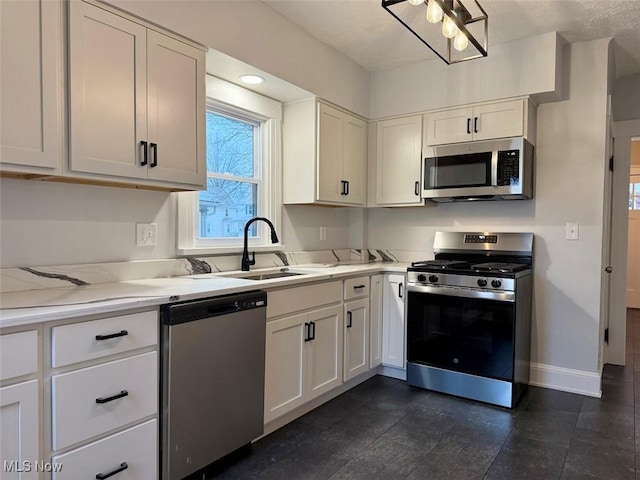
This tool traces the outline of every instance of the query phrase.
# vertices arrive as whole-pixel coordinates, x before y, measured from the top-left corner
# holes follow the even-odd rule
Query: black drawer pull
[[[126,330],[121,330],[120,332],[106,335],[96,335],[95,338],[98,341],[106,340],[108,339],[120,337],[128,335],[128,331]]]
[[[158,145],[155,143],[150,143],[149,146],[150,150],[152,150],[153,155],[151,160],[150,167],[156,167],[158,164]]]
[[[310,328],[310,324],[307,322],[305,322],[304,326],[305,330],[304,335],[304,341],[307,342],[311,340]]]
[[[478,133],[478,117],[474,117],[474,133]]]
[[[143,159],[141,162],[141,166],[146,166],[148,163],[148,142],[143,140],[142,139],[141,144],[143,148]]]
[[[97,398],[95,399],[96,403],[101,404],[107,403],[115,400],[121,398],[128,396],[128,391],[126,390],[122,390],[121,392],[117,394],[110,397]]]
[[[347,328],[351,328],[352,326],[352,313],[353,312],[349,311],[347,313]]]
[[[467,134],[471,134],[471,127],[470,129],[471,122],[471,118],[467,118]]]
[[[356,285],[352,288],[357,289],[361,289],[366,287],[366,285],[362,285],[364,284],[360,285]]]
[[[402,281],[399,285],[398,294],[399,298],[403,298],[403,285]]]
[[[349,195],[349,181],[346,181],[346,191],[345,195]]]
[[[315,326],[315,322],[311,321],[313,322],[310,322],[310,340],[315,340],[315,335],[316,331]]]
[[[419,181],[416,181],[415,183],[414,192],[416,196],[419,196],[420,194],[419,188],[420,184]]]
[[[96,474],[95,478],[98,480],[104,480],[125,470],[128,469],[128,465],[126,462],[122,462],[119,467],[112,471],[107,473],[100,473]]]

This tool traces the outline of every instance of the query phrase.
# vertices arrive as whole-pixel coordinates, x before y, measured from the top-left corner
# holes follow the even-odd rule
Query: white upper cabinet
[[[41,0],[37,1],[0,1],[0,82],[2,86],[0,101],[0,169],[4,172],[59,174],[62,168],[63,149],[62,106],[62,2]]]
[[[283,200],[285,204],[321,204],[355,206],[362,206],[365,202],[365,186],[366,124],[362,119],[314,99],[286,105],[284,110],[283,141],[284,181]]]
[[[535,142],[535,131],[533,127],[535,116],[535,108],[526,98],[508,101],[480,104],[472,106],[435,111],[424,115],[424,133],[426,144],[430,146],[490,139],[524,136]]]
[[[127,18],[87,3],[70,1],[69,38],[70,85],[70,170],[75,173],[104,175],[115,181],[150,183],[177,188],[200,188],[204,186],[206,175],[204,125],[204,51],[148,28]]]
[[[375,172],[375,196],[372,200],[375,206],[400,206],[421,205],[425,202],[421,199],[420,191],[422,136],[422,115],[413,116],[379,121],[376,125],[376,134],[375,157],[375,163],[369,173]]]

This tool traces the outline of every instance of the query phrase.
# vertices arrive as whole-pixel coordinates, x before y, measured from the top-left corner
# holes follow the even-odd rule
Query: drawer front
[[[52,364],[54,368],[106,356],[156,344],[158,340],[158,318],[157,311],[151,311],[62,326],[52,328]]]
[[[369,276],[362,276],[364,277],[359,277],[347,279],[344,282],[344,300],[349,300],[349,299],[365,297],[369,296],[370,286],[370,281]]]
[[[53,473],[52,480],[59,480],[96,479],[100,473],[104,478],[110,473],[122,469],[120,472],[109,477],[115,480],[149,480],[158,478],[157,465],[157,422],[155,419],[69,452],[52,458],[54,466],[62,466],[61,470]]]
[[[4,380],[37,372],[38,368],[38,336],[36,330],[0,336],[0,380]]]
[[[340,281],[330,282],[268,292],[267,311],[267,317],[270,318],[310,309],[329,304],[340,302],[342,294],[341,292],[342,286]]]
[[[157,351],[144,354],[83,369],[52,377],[53,449],[57,450],[157,413],[158,395],[158,374]]]

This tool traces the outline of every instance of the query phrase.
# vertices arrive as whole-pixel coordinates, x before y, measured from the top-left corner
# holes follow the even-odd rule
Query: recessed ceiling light
[[[240,80],[245,83],[255,85],[255,84],[259,84],[264,82],[264,78],[260,76],[252,74],[246,74],[241,76],[240,75]]]

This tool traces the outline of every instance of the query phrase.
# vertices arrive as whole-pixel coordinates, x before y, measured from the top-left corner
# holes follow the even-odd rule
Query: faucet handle
[[[255,260],[255,251],[253,252],[251,252],[251,259],[247,261],[249,265],[255,265],[256,261]]]

